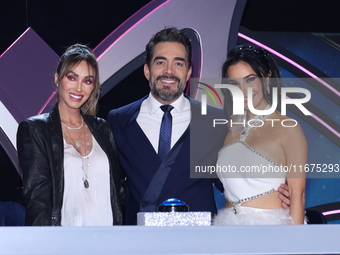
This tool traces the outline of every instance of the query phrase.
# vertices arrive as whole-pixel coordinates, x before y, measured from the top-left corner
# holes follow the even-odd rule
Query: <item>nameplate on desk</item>
[[[138,212],[137,215],[137,225],[144,226],[211,226],[211,212]]]

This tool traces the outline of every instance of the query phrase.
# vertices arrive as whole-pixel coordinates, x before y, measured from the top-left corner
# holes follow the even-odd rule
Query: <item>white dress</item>
[[[270,193],[277,189],[281,183],[285,183],[286,174],[282,168],[265,156],[252,148],[245,141],[251,127],[246,125],[240,136],[239,140],[224,147],[220,150],[216,169],[220,169],[217,174],[225,189],[224,196],[233,206],[232,208],[225,208],[219,211],[213,220],[213,225],[269,225],[292,224],[293,220],[289,215],[289,211],[282,208],[274,209],[262,209],[242,206],[242,203]],[[255,116],[264,120],[266,116]]]

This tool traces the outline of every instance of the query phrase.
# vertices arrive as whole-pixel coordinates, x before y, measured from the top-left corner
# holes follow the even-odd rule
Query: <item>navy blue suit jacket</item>
[[[158,200],[157,204],[161,203],[167,199],[172,198],[176,198],[185,202],[189,207],[189,211],[207,211],[216,212],[216,208],[213,191],[213,181],[222,189],[218,179],[204,178],[190,178],[190,163],[193,170],[194,166],[215,165],[218,151],[222,147],[227,129],[226,125],[221,125],[212,129],[212,119],[218,119],[225,118],[224,113],[222,110],[208,106],[208,114],[204,116],[200,115],[201,110],[201,106],[200,102],[190,99],[192,115],[190,125],[190,134],[185,138],[179,153],[165,182]],[[146,97],[121,108],[109,111],[108,119],[114,135],[119,157],[120,163],[127,177],[126,184],[126,210],[124,218],[124,224],[128,225],[132,225],[136,224],[141,201],[154,175],[161,163],[160,158],[136,121],[142,103]]]

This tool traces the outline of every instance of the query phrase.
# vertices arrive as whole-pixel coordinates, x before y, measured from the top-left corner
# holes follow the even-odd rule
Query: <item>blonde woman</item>
[[[20,166],[23,173],[24,183],[23,197],[27,207],[26,225],[49,226],[108,226],[122,223],[122,215],[120,201],[123,195],[122,184],[122,176],[118,165],[115,145],[110,127],[105,120],[95,117],[100,85],[99,80],[98,64],[90,48],[83,45],[77,44],[68,48],[59,61],[55,75],[55,82],[58,87],[58,102],[49,113],[31,117],[20,123],[17,135],[17,144]]]

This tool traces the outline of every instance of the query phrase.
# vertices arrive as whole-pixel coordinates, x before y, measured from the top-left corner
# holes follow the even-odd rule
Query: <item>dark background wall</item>
[[[96,46],[110,33],[129,17],[150,1],[146,0],[6,0],[1,0],[0,17],[0,53],[7,49],[28,27],[32,27],[45,42],[60,56],[66,47],[76,42],[87,44],[92,48]],[[243,15],[241,25],[249,29],[256,31],[314,32],[329,33],[340,33],[340,17],[337,13],[340,9],[340,1],[334,0],[313,1],[307,0],[248,0]]]

